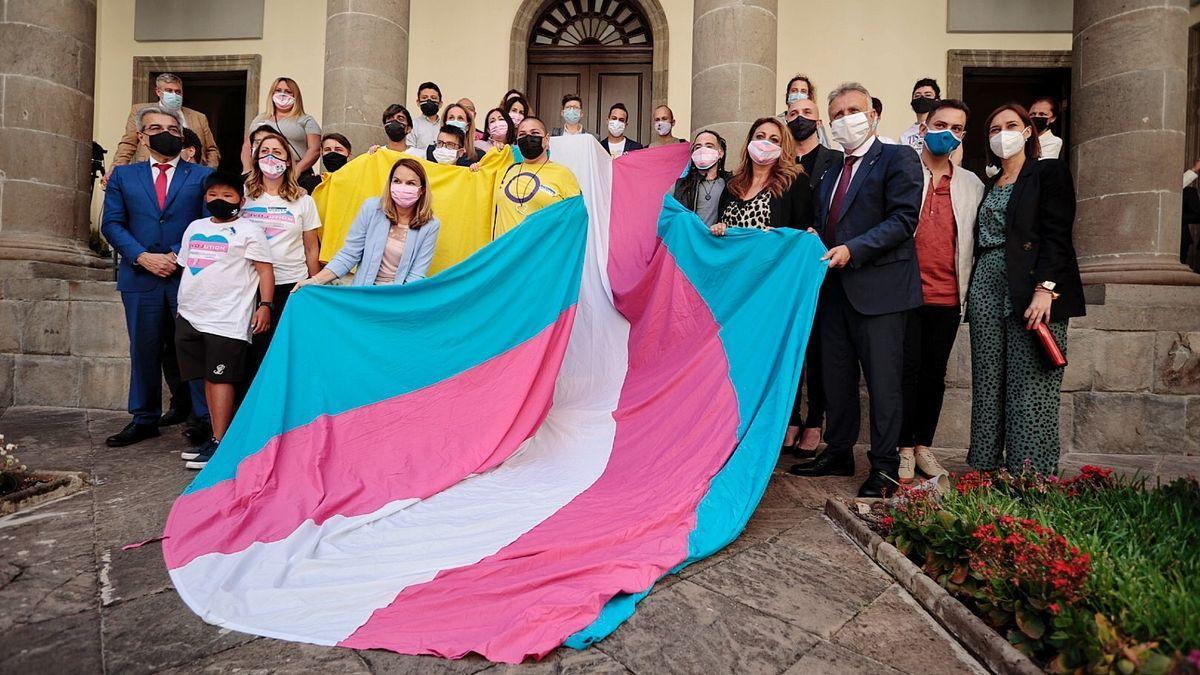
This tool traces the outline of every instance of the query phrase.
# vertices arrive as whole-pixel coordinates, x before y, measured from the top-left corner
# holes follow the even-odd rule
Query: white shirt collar
[[[845,153],[850,156],[863,157],[870,149],[878,138],[874,134],[865,141],[862,144],[852,151]]]
[[[173,169],[177,168],[178,164],[180,160],[180,156],[177,156],[166,162],[161,162],[169,165]],[[152,166],[161,163],[151,157],[150,160]]]

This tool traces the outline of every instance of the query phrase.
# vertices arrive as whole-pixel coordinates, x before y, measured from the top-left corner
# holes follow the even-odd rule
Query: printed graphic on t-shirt
[[[261,226],[268,240],[282,233],[295,224],[295,215],[287,207],[255,205],[247,207],[242,210],[243,216]]]
[[[206,235],[198,233],[189,238],[188,249],[187,267],[194,276],[198,274],[213,263],[228,253],[229,247],[228,239],[221,235]]]

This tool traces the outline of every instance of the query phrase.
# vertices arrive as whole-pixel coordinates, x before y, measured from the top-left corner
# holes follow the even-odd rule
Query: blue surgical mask
[[[161,105],[166,109],[173,112],[177,111],[182,107],[183,99],[182,94],[168,91],[162,94],[160,101]]]
[[[800,92],[792,92],[787,95],[786,101],[789,105],[797,101],[803,100],[807,100],[808,98],[807,94]]]
[[[933,155],[940,156],[948,155],[961,145],[961,140],[949,129],[935,131],[931,129],[926,132],[924,139],[925,146]]]
[[[459,129],[465,133],[467,132],[467,122],[459,120],[451,120],[446,123],[450,126],[453,126]]]
[[[580,121],[582,114],[580,109],[576,108],[565,108],[563,111],[562,116],[565,122],[569,124],[575,124]]]

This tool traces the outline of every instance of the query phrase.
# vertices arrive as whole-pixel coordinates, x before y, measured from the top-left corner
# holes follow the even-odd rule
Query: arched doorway
[[[514,21],[511,78],[514,86],[527,92],[534,108],[552,127],[560,125],[561,97],[569,92],[580,95],[584,103],[586,128],[594,133],[605,129],[608,107],[615,102],[622,102],[630,109],[629,134],[639,140],[649,140],[653,106],[666,101],[666,17],[656,0],[525,0]]]

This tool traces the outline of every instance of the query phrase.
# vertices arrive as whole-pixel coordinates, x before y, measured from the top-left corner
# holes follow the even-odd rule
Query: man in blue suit
[[[877,121],[869,92],[859,83],[845,83],[828,96],[832,135],[843,146],[844,158],[824,172],[818,191],[816,227],[830,251],[824,256],[830,269],[821,292],[817,322],[822,344],[823,379],[827,400],[826,450],[813,461],[792,466],[791,473],[804,476],[854,475],[853,449],[860,432],[859,367],[867,379],[871,423],[870,474],[857,493],[864,498],[891,495],[898,478],[898,443],[902,418],[902,380],[903,346],[907,312],[922,304],[922,291],[913,238],[921,204],[923,179],[919,157],[906,146],[884,144],[875,137]]]
[[[131,372],[128,408],[134,419],[121,431],[106,440],[110,447],[126,446],[159,435],[158,425],[161,413],[163,359],[165,335],[174,321],[180,275],[176,259],[183,232],[191,222],[203,216],[203,182],[213,169],[181,160],[179,155],[183,145],[182,125],[177,115],[155,104],[141,109],[136,116],[137,140],[148,149],[151,159],[115,168],[106,186],[101,230],[106,239],[119,253],[118,284],[125,311],[130,341]],[[205,413],[203,388],[191,384],[194,411]]]

